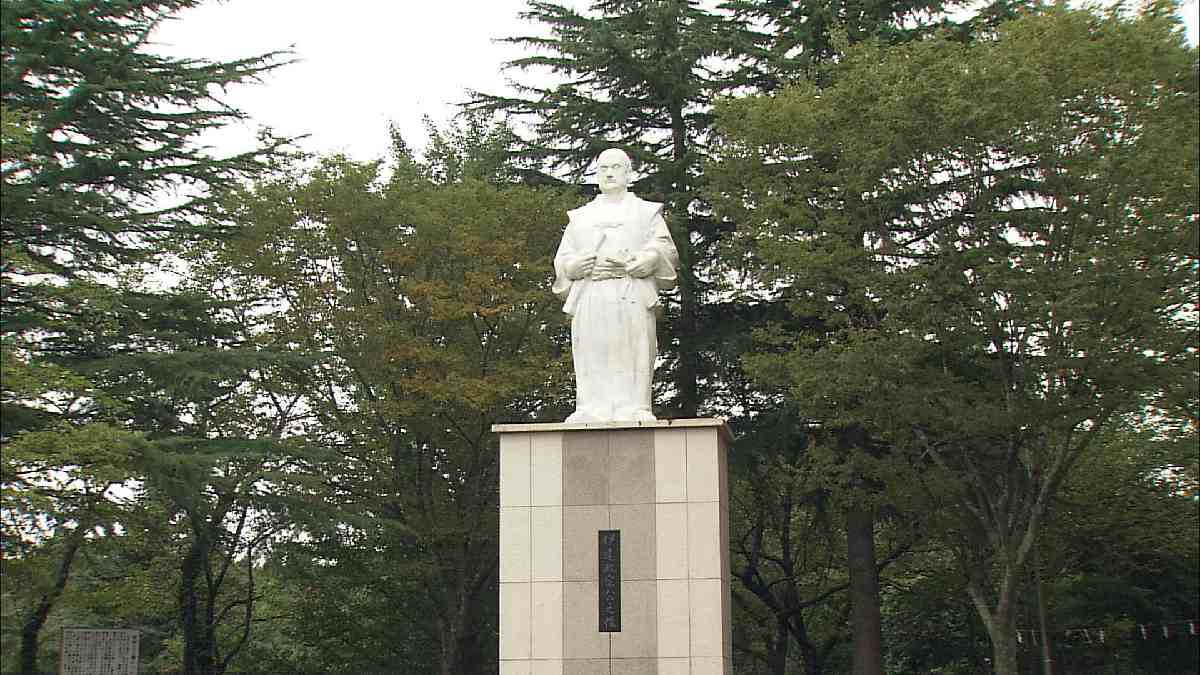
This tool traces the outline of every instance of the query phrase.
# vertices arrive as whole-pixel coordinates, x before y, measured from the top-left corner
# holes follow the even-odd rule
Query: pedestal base
[[[500,671],[502,675],[724,675],[732,673],[726,463],[730,433],[720,420],[689,419],[634,423],[495,425],[500,435]]]

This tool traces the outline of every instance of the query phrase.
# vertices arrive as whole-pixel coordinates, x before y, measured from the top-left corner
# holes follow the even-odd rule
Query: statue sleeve
[[[561,239],[554,260],[555,277],[552,286],[552,291],[559,297],[566,300],[574,283],[565,273],[565,264],[571,257],[579,255],[574,238],[575,230],[573,213],[568,212],[569,221]]]
[[[677,282],[677,270],[679,263],[678,253],[662,214],[660,207],[651,218],[651,232],[647,247],[653,249],[658,253],[656,266],[652,275],[658,288],[664,290],[674,288]]]

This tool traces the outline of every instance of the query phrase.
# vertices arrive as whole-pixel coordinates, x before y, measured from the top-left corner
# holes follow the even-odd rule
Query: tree
[[[336,672],[383,672],[415,675],[432,672],[439,659],[437,626],[429,618],[435,615],[434,597],[425,586],[430,564],[426,551],[393,520],[358,516],[341,511],[303,519],[304,541],[297,538],[274,547],[270,560],[256,574],[257,586],[265,590],[256,617],[255,638],[231,668],[237,672],[271,674],[283,672],[317,675]]]
[[[167,236],[202,235],[191,217],[210,212],[215,189],[262,168],[262,158],[279,145],[279,141],[227,159],[209,155],[194,141],[205,131],[245,117],[242,113],[223,104],[216,92],[231,85],[249,81],[282,64],[282,53],[272,53],[226,63],[157,56],[147,49],[152,29],[177,11],[198,5],[200,0],[139,0],[135,2],[80,0],[64,3],[35,0],[4,0],[0,84],[7,128],[26,135],[28,145],[6,159],[3,169],[3,268],[8,312],[37,310],[27,285],[16,282],[24,274],[51,273],[71,277],[87,272],[108,271],[156,252],[151,244]]]
[[[1061,637],[1064,630],[1079,628],[1101,629],[1114,636],[1122,666],[1153,672],[1183,672],[1197,667],[1195,645],[1185,640],[1151,643],[1126,638],[1135,632],[1135,624],[1161,624],[1196,615],[1200,564],[1200,514],[1195,507],[1196,478],[1185,469],[1195,463],[1200,450],[1194,427],[1173,428],[1162,420],[1127,420],[1106,430],[1063,483],[1046,524],[1046,535],[1039,540],[1048,588],[1047,603],[1053,633]],[[1059,642],[1056,651],[1061,665],[1071,651],[1077,659],[1113,656],[1076,644]]]
[[[72,572],[70,592],[64,595],[55,613],[58,625],[66,626],[120,627],[139,630],[139,661],[142,668],[158,671],[179,671],[182,642],[179,638],[175,585],[183,529],[178,518],[172,519],[161,503],[130,490],[131,496],[122,512],[118,525],[97,532],[80,551],[78,563]],[[47,640],[49,650],[60,651],[61,647],[53,640]]]
[[[541,182],[565,175],[580,179],[599,150],[616,144],[642,164],[645,175],[634,189],[665,201],[674,240],[679,248],[682,270],[676,302],[669,302],[660,373],[659,406],[667,416],[724,415],[734,422],[766,408],[773,412],[791,408],[777,396],[750,385],[741,368],[748,327],[780,319],[777,306],[760,296],[750,303],[740,293],[739,279],[717,254],[735,222],[715,216],[705,194],[714,121],[712,102],[727,94],[775,90],[785,82],[807,79],[823,87],[830,79],[826,66],[836,60],[844,44],[877,37],[896,43],[919,38],[939,27],[953,27],[964,40],[982,20],[954,27],[941,13],[956,3],[922,1],[868,5],[829,1],[737,0],[710,10],[688,1],[609,0],[593,3],[586,13],[549,2],[533,2],[524,17],[540,24],[550,35],[515,37],[509,41],[539,52],[513,61],[509,66],[522,70],[548,69],[562,80],[547,87],[523,87],[517,97],[481,96],[470,105],[478,109],[501,111],[530,124],[531,137],[515,146]],[[845,534],[852,542],[855,644],[868,672],[878,672],[879,636],[874,517],[865,502],[842,502],[854,511]],[[741,448],[747,452],[775,452],[771,445]],[[866,496],[870,487],[860,484],[854,488]]]
[[[882,662],[885,672],[933,672],[964,675],[990,672],[991,651],[986,632],[965,592],[963,579],[949,544],[931,535],[906,555],[884,582],[881,589],[883,633],[885,637]]]
[[[795,315],[815,317],[840,330],[765,333],[777,352],[754,358],[758,375],[787,387],[814,416],[856,426],[907,456],[866,471],[871,480],[916,487],[926,521],[953,507],[957,556],[973,603],[990,633],[997,672],[1016,672],[1012,608],[1023,571],[1052,498],[1074,464],[1111,420],[1147,405],[1179,399],[1196,377],[1197,53],[1185,45],[1168,5],[1131,18],[1054,9],[1030,15],[999,29],[996,39],[965,45],[944,38],[886,50],[869,44],[850,51],[828,90],[802,84],[775,95],[730,103],[720,111],[726,135],[716,197],[735,221],[747,223],[733,246],[764,265],[747,270],[786,299]]]
[[[700,197],[703,163],[707,150],[704,140],[712,125],[710,101],[742,84],[735,63],[750,36],[739,21],[700,8],[683,0],[650,3],[624,0],[596,2],[586,15],[550,2],[532,2],[523,17],[547,27],[553,37],[512,37],[506,41],[545,53],[515,59],[508,67],[519,70],[546,68],[562,75],[565,81],[546,88],[520,87],[520,98],[480,95],[472,108],[504,113],[532,124],[532,138],[516,143],[515,156],[538,176],[535,180],[559,182],[565,174],[578,181],[601,151],[614,145],[628,151],[641,175],[633,190],[665,202],[667,220],[681,257],[678,300],[669,304],[669,343],[662,349],[671,385],[661,390],[672,416],[694,417],[706,404],[712,364],[704,362],[720,341],[715,332],[720,322],[705,315],[704,303],[713,280],[706,278],[710,250],[719,235],[719,225]]]
[[[245,298],[227,304],[220,300],[222,281],[209,294],[175,295],[171,306],[151,315],[153,328],[145,331],[159,340],[141,339],[142,350],[121,350],[102,368],[111,390],[123,390],[138,406],[132,422],[144,427],[150,441],[142,457],[146,501],[154,503],[173,524],[178,580],[176,600],[182,644],[181,671],[190,675],[220,675],[249,643],[259,593],[254,575],[274,538],[291,528],[297,504],[303,505],[320,461],[319,454],[294,441],[308,411],[300,404],[301,392],[292,382],[311,362],[273,344],[261,325],[272,316]],[[195,264],[193,283],[205,279]]]
[[[92,419],[110,420],[137,442],[126,442],[125,461],[114,469],[101,462],[122,448],[106,437],[93,457],[76,438],[103,426],[76,412],[74,421],[82,427],[71,437],[59,430],[25,431],[9,446],[27,453],[17,455],[18,468],[37,477],[65,472],[80,473],[79,482],[107,476],[137,498],[137,504],[99,524],[116,523],[126,529],[153,513],[170,521],[168,544],[160,554],[177,565],[177,606],[182,646],[181,671],[206,675],[223,672],[249,640],[255,602],[254,571],[271,539],[289,523],[296,496],[305,497],[304,482],[318,461],[312,451],[289,441],[307,413],[298,403],[299,389],[288,382],[299,377],[311,362],[278,345],[264,328],[273,316],[249,297],[230,298],[220,270],[212,268],[199,249],[191,254],[191,280],[171,294],[124,291],[117,296],[102,294],[96,303],[76,309],[75,321],[41,345],[67,370],[99,392],[83,399]],[[51,455],[51,435],[68,440],[68,450]],[[12,492],[23,498],[32,488],[20,484]]]
[[[22,608],[17,619],[20,625],[19,669],[24,673],[38,673],[39,638],[52,610],[64,593],[80,549],[97,528],[110,526],[123,510],[119,491],[130,475],[144,441],[140,435],[113,423],[113,419],[89,419],[82,409],[87,409],[97,393],[84,379],[51,365],[32,365],[13,350],[3,350],[3,402],[20,402],[10,410],[33,406],[60,418],[40,428],[3,433],[4,450],[0,460],[0,505],[5,576],[27,576],[28,584],[10,600]]]
[[[797,669],[809,675],[820,673],[837,660],[837,651],[850,637],[844,629],[849,607],[844,600],[846,588],[846,551],[822,472],[809,461],[806,435],[785,436],[795,433],[793,421],[785,414],[777,420],[758,419],[752,434],[771,435],[776,452],[759,455],[739,455],[734,465],[736,472],[751,474],[751,479],[737,481],[731,499],[731,521],[742,523],[732,544],[732,575],[740,582],[733,592],[733,599],[743,618],[735,624],[739,632],[734,646],[747,658],[742,657],[739,672],[763,672],[780,675]]]
[[[389,177],[379,162],[355,163],[340,157],[323,158],[309,171],[262,182],[236,200],[235,218],[247,225],[246,236],[224,256],[228,272],[256,280],[287,310],[274,325],[278,338],[324,358],[310,373],[305,394],[318,423],[307,438],[339,452],[339,467],[328,474],[328,500],[340,507],[344,533],[320,529],[322,541],[341,537],[346,543],[346,570],[352,570],[363,546],[384,552],[378,561],[404,559],[402,570],[420,582],[406,587],[425,596],[412,603],[431,612],[434,662],[413,666],[444,673],[485,672],[494,667],[498,510],[497,448],[492,423],[560,417],[569,391],[564,345],[568,339],[560,302],[549,292],[551,261],[565,211],[579,202],[560,193],[505,184],[502,167],[462,160],[479,156],[469,134],[439,145],[442,160],[429,165],[416,162],[398,142]],[[373,588],[396,588],[381,580]],[[475,167],[463,174],[450,169]]]
[[[775,91],[788,84],[803,81],[823,87],[829,84],[836,71],[830,67],[837,62],[847,47],[867,40],[889,45],[897,45],[926,37],[938,31],[950,31],[964,39],[971,39],[975,33],[1000,17],[1012,18],[1014,9],[1022,2],[995,2],[976,8],[972,16],[960,23],[953,22],[945,13],[965,8],[968,3],[955,0],[908,0],[901,2],[857,3],[840,0],[729,0],[721,6],[746,20],[757,29],[759,49],[746,53],[748,78],[759,92]]]
[[[220,101],[219,89],[252,79],[284,63],[280,52],[224,63],[159,57],[147,48],[153,27],[176,11],[197,5],[199,0],[73,1],[4,0],[0,17],[0,109],[4,146],[0,178],[0,305],[4,315],[3,344],[5,363],[18,360],[34,375],[48,377],[36,391],[46,392],[68,380],[67,393],[87,392],[72,409],[53,411],[35,393],[29,399],[9,389],[3,400],[6,496],[19,501],[64,471],[94,499],[109,492],[101,488],[137,475],[137,468],[127,459],[134,444],[101,389],[61,366],[63,356],[77,362],[88,357],[87,343],[70,343],[69,336],[91,332],[87,322],[124,302],[117,278],[135,264],[153,260],[166,242],[210,236],[220,229],[197,224],[210,209],[214,192],[263,167],[263,159],[279,146],[277,139],[234,157],[212,157],[195,142],[200,133],[244,116]],[[43,596],[26,627],[24,670],[34,671],[39,629],[65,588],[75,554],[96,521],[77,510],[53,514],[55,528],[41,533],[42,543],[67,532],[54,591]]]

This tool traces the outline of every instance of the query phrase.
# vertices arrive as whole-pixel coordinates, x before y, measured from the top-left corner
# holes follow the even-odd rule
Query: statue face
[[[614,149],[603,151],[598,159],[597,176],[600,189],[604,194],[611,194],[623,192],[627,189],[630,181],[630,162],[628,156],[622,151]]]

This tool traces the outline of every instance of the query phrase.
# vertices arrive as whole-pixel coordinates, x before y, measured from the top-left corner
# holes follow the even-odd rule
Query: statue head
[[[632,179],[632,163],[628,155],[622,150],[615,148],[610,148],[602,152],[597,159],[597,179],[601,192],[605,194],[620,194],[626,191]]]

